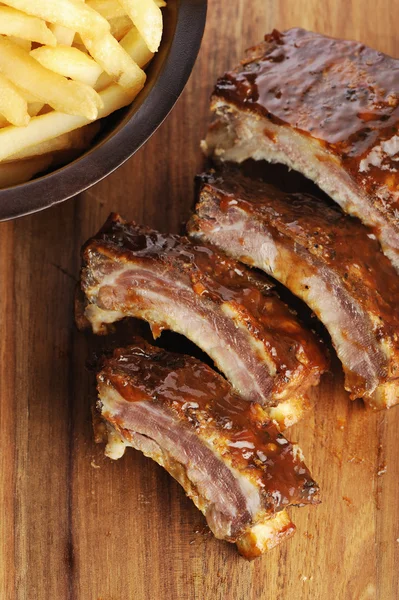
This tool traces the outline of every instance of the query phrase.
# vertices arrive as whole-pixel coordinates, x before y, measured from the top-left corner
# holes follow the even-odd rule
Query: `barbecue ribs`
[[[164,467],[183,487],[186,493],[204,514],[211,530],[217,538],[237,543],[239,551],[248,559],[254,558],[292,534],[295,530],[285,510],[289,505],[317,504],[318,487],[303,462],[301,451],[285,439],[260,405],[247,402],[239,397],[224,378],[199,360],[153,347],[137,338],[130,347],[114,351],[114,358],[106,359],[97,377],[99,400],[97,405],[108,431],[109,443],[106,452],[111,458],[119,458],[127,445],[138,449]]]
[[[83,266],[81,276],[81,286],[85,296],[84,317],[96,333],[104,332],[107,324],[129,316],[138,317],[149,322],[155,337],[164,329],[170,329],[185,336],[206,352],[235,388],[245,399],[275,408],[269,413],[284,427],[298,420],[307,406],[306,393],[310,386],[317,384],[326,364],[324,353],[312,333],[306,330],[273,291],[271,282],[261,274],[257,274],[208,246],[191,243],[188,239],[173,235],[166,235],[125,222],[118,216],[112,215],[96,237],[88,241],[83,250]]]
[[[309,177],[348,213],[359,218],[374,231],[385,253],[399,270],[399,71],[399,61],[357,42],[338,40],[300,29],[292,29],[282,33],[275,31],[265,37],[264,42],[249,50],[241,65],[218,80],[210,104],[215,118],[204,143],[205,152],[226,161],[241,161],[251,158],[283,163]]]
[[[197,210],[188,226],[190,235],[200,242],[211,243],[235,258],[263,270],[278,280],[309,305],[328,330],[345,372],[345,385],[352,398],[363,397],[374,408],[390,407],[399,401],[399,313],[398,309],[399,279],[389,260],[383,255],[375,238],[358,220],[344,215],[338,207],[329,207],[316,198],[301,194],[287,194],[266,183],[245,177],[228,168],[223,173],[203,176]]]

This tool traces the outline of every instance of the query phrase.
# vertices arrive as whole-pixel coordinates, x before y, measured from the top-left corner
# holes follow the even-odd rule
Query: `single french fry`
[[[39,173],[46,170],[51,164],[53,159],[51,155],[45,155],[23,161],[19,161],[14,163],[8,163],[0,164],[0,188],[4,188],[23,183],[29,180],[34,176]]]
[[[143,69],[150,61],[154,55],[149,49],[143,38],[135,26],[133,26],[129,32],[120,40],[120,44],[124,49],[137,64]]]
[[[142,70],[148,64],[154,55],[149,50],[146,44],[135,26],[132,26],[128,33],[121,39],[120,44],[124,49],[138,65]],[[104,71],[100,76],[95,85],[96,91],[101,91],[113,83],[112,78]]]
[[[56,39],[58,44],[66,46],[72,46],[74,39],[75,35],[75,31],[72,30],[59,24],[50,23],[49,28],[54,35]]]
[[[167,6],[167,4],[165,0],[155,0],[155,4],[156,3],[158,7],[162,8]]]
[[[41,46],[30,52],[30,55],[38,61],[44,67],[64,76],[88,85],[94,87],[95,83],[102,72],[102,68],[91,58],[86,54],[74,47],[64,46],[51,47],[45,46]]]
[[[25,149],[9,157],[5,162],[12,162],[46,154],[67,150],[83,150],[87,148],[92,140],[98,133],[100,129],[100,124],[96,121],[75,130],[60,135],[51,139],[47,140]]]
[[[23,39],[53,46],[56,46],[56,38],[42,19],[35,17],[15,9],[8,6],[0,6],[0,34],[10,36],[15,36]]]
[[[25,91],[34,95],[37,99],[49,104],[56,110],[74,115],[80,115],[92,120],[97,118],[98,109],[101,105],[101,101],[97,93],[90,87],[82,83],[68,80],[64,77],[45,68],[21,48],[4,37],[0,36],[0,71],[13,83]]]
[[[58,24],[88,36],[95,35],[100,35],[110,30],[108,22],[97,12],[80,0],[5,0],[4,4],[25,12],[30,15],[36,16],[51,23]]]
[[[11,156],[37,144],[51,139],[84,126],[89,123],[89,120],[81,116],[69,115],[55,111],[32,118],[29,123],[25,128],[10,126],[0,129],[0,162]],[[125,89],[115,83],[99,93],[103,103],[103,107],[99,110],[98,118],[102,118],[107,116],[113,112],[131,103],[137,93],[135,89]]]
[[[162,13],[159,6],[152,0],[118,0],[121,5],[129,16],[141,34],[151,52],[156,52],[159,47],[162,35],[163,24]]]
[[[24,127],[29,123],[30,117],[27,108],[27,102],[18,92],[14,85],[5,77],[0,72],[0,112],[10,124],[20,127]]]
[[[131,89],[137,94],[143,87],[146,79],[145,73],[132,59],[129,55],[109,33],[97,38],[82,38],[92,57],[113,80],[124,88]]]
[[[115,18],[124,16],[126,13],[122,7],[117,0],[88,0],[86,4],[102,15],[105,19],[110,20]]]

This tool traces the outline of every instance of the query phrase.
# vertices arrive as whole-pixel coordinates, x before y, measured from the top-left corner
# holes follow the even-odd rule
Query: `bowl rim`
[[[133,155],[155,132],[170,112],[181,94],[190,75],[200,48],[205,26],[207,7],[207,0],[178,0],[176,4],[178,9],[173,38],[157,77],[148,94],[144,96],[136,111],[106,136],[101,142],[70,163],[48,174],[24,183],[0,190],[0,221],[26,216],[67,200],[86,190],[113,172]]]

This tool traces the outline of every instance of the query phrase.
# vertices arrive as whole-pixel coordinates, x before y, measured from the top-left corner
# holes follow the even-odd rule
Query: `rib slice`
[[[206,175],[202,178],[197,213],[188,225],[188,230],[192,237],[202,242],[210,242],[234,257],[249,265],[257,267],[270,274],[308,304],[328,330],[345,372],[345,386],[353,398],[363,397],[374,408],[390,407],[399,401],[399,317],[398,312],[399,280],[389,260],[380,252],[378,242],[358,220],[344,215],[338,207],[329,207],[316,198],[301,194],[287,194],[266,183],[248,178],[231,170],[225,170],[221,175]]]
[[[274,418],[286,426],[299,418],[307,405],[305,396],[310,386],[317,384],[326,364],[324,353],[314,335],[305,329],[273,291],[271,282],[262,274],[258,275],[208,246],[195,245],[185,238],[174,235],[166,235],[125,222],[119,216],[111,215],[104,228],[84,246],[81,285],[85,297],[84,318],[90,322],[95,333],[106,332],[106,325],[128,316],[138,317],[149,322],[156,337],[164,329],[169,329],[185,336],[206,352],[244,398],[269,406],[280,406],[272,412]]]
[[[97,405],[110,437],[106,453],[112,458],[119,458],[127,445],[138,449],[164,467],[183,487],[186,493],[206,517],[209,527],[217,538],[237,543],[240,552],[248,559],[252,559],[294,533],[294,528],[285,510],[289,505],[317,504],[318,487],[305,466],[300,449],[286,440],[259,404],[247,402],[238,396],[224,378],[199,360],[153,347],[142,340],[135,339],[133,345],[125,349],[116,350],[112,358],[106,359],[97,377],[99,400]]]
[[[275,30],[259,45],[249,49],[241,65],[218,80],[210,103],[214,118],[204,145],[205,152],[224,161],[241,162],[248,158],[283,163],[309,177],[348,213],[361,219],[364,224],[372,228],[384,251],[398,271],[399,267],[399,106],[399,61],[357,42],[338,40],[300,29],[292,29],[281,33]]]

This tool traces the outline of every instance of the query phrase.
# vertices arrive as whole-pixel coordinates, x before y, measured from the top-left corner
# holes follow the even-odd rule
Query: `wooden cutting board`
[[[204,519],[168,474],[137,452],[129,451],[121,461],[111,462],[93,442],[90,418],[90,374],[83,367],[88,353],[88,339],[73,328],[73,292],[79,268],[79,249],[83,241],[97,230],[111,210],[163,230],[177,231],[188,215],[193,198],[192,178],[203,162],[198,144],[206,129],[208,98],[215,78],[237,62],[245,47],[259,41],[270,29],[301,26],[332,35],[357,39],[399,57],[399,5],[393,0],[210,0],[207,28],[199,58],[187,88],[170,117],[140,152],[110,177],[76,199],[36,215],[0,225],[0,600],[396,600],[399,596],[399,450],[398,446],[399,408],[376,414],[366,412],[361,402],[351,403],[343,391],[341,370],[336,362],[316,392],[317,410],[287,434],[300,443],[322,491],[322,506],[291,510],[298,531],[295,537],[268,555],[250,564],[238,556],[233,546],[213,539],[204,532]]]

